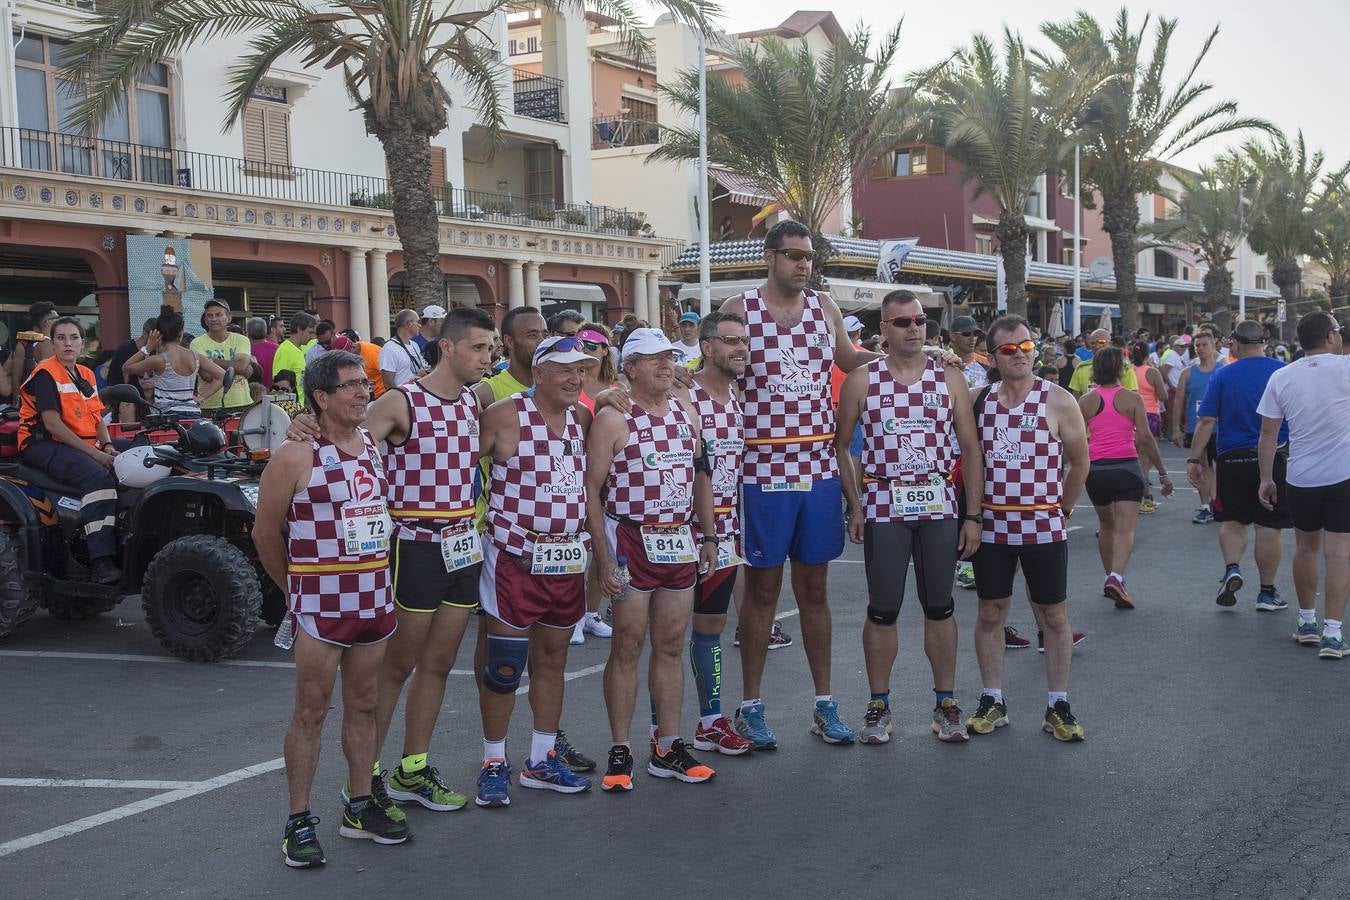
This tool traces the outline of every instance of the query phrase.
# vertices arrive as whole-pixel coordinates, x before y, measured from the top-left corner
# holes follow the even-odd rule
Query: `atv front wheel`
[[[0,638],[6,637],[30,618],[38,606],[41,595],[38,591],[30,589],[24,577],[18,546],[9,530],[0,529]]]
[[[249,642],[257,626],[262,603],[262,592],[254,565],[241,551],[223,538],[206,535],[193,535],[174,540],[163,547],[153,558],[143,580],[142,605],[153,634],[172,655],[206,663],[233,656]]]

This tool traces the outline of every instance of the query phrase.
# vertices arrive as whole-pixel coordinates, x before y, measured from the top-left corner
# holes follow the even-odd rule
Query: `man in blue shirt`
[[[1217,434],[1216,489],[1213,513],[1220,526],[1219,540],[1226,568],[1215,603],[1228,608],[1236,604],[1236,593],[1244,584],[1239,564],[1247,545],[1247,525],[1256,526],[1255,558],[1261,579],[1256,610],[1269,611],[1287,609],[1287,602],[1281,599],[1274,585],[1282,553],[1279,530],[1293,527],[1286,499],[1287,424],[1281,428],[1273,475],[1278,488],[1278,503],[1269,511],[1259,501],[1260,476],[1257,455],[1262,420],[1256,409],[1273,373],[1285,364],[1264,356],[1265,334],[1260,324],[1249,320],[1238,323],[1231,334],[1236,361],[1213,372],[1198,411],[1198,420],[1191,444],[1192,452],[1203,450],[1212,434]],[[1202,460],[1195,455],[1187,460],[1189,480],[1197,486],[1204,473]]]

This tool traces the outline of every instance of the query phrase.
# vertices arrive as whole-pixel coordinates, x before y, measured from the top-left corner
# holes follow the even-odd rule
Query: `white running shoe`
[[[582,616],[584,617],[575,624],[573,634],[569,640],[569,644],[575,646],[585,644],[585,632],[584,625],[586,620],[586,616]]]
[[[589,612],[584,615],[581,624],[583,633],[599,638],[611,638],[613,633],[612,627],[604,621],[600,613],[596,612]]]

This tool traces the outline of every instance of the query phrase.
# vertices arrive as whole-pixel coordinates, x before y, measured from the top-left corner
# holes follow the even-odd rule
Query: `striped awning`
[[[765,189],[748,177],[740,175],[724,168],[710,167],[709,174],[722,188],[729,192],[729,199],[734,203],[751,206],[761,207],[775,200]]]

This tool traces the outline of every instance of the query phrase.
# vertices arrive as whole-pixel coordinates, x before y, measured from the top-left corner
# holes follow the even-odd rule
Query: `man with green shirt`
[[[252,366],[251,343],[245,335],[230,332],[231,312],[229,305],[223,300],[213,298],[205,302],[203,318],[207,333],[192,340],[191,349],[215,362],[222,367],[234,367],[235,379],[228,392],[219,392],[201,403],[202,410],[243,408],[252,404],[248,382]]]
[[[1092,363],[1088,362],[1078,366],[1074,371],[1069,388],[1077,398],[1087,392],[1091,384]],[[1099,329],[1092,332],[1088,337],[1086,347],[1094,356],[1104,348],[1111,345],[1110,335],[1106,330]],[[1132,366],[1125,366],[1121,386],[1129,390],[1138,392],[1138,381]]]
[[[500,372],[479,382],[474,388],[484,409],[500,399],[528,390],[533,384],[532,361],[534,351],[548,334],[547,325],[544,318],[538,309],[526,305],[509,310],[501,322],[500,329],[503,342],[508,354],[508,366]]]
[[[296,385],[298,394],[303,397],[303,374],[305,367],[305,353],[310,343],[314,338],[318,321],[316,317],[301,310],[291,317],[289,336],[279,345],[273,358],[273,378],[279,371],[288,370],[295,374],[300,383]]]

